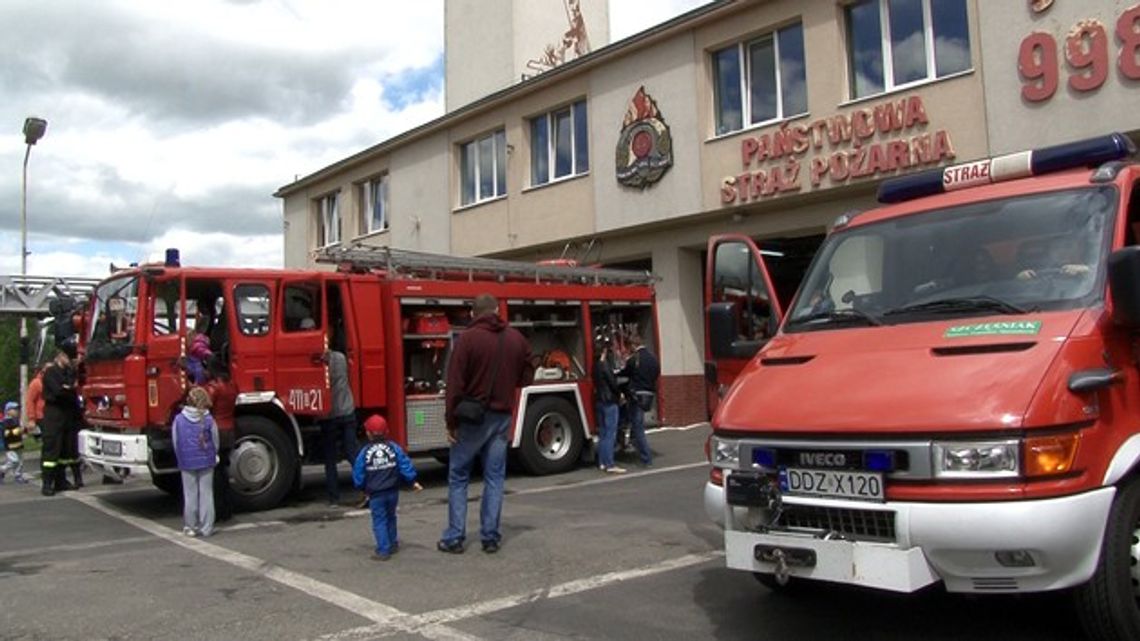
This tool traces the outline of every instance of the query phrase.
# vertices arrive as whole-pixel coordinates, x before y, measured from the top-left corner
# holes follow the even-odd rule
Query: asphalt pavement
[[[388,562],[371,561],[372,540],[366,510],[325,507],[319,467],[306,469],[306,489],[281,509],[238,515],[207,540],[183,537],[178,504],[139,476],[120,486],[102,486],[92,473],[86,488],[51,498],[39,496],[37,485],[0,484],[0,641],[185,639],[318,639],[337,641],[378,639],[493,640],[662,639],[881,641],[974,639],[1056,641],[1080,638],[1064,595],[983,598],[948,595],[936,587],[912,596],[821,586],[786,594],[769,592],[747,574],[724,569],[721,531],[705,519],[700,493],[707,474],[702,448],[708,427],[688,429],[655,431],[649,436],[657,456],[654,467],[611,477],[589,467],[552,477],[509,476],[503,515],[504,546],[497,555],[484,554],[477,543],[479,482],[471,484],[468,549],[462,555],[441,554],[434,548],[446,518],[446,470],[434,461],[416,461],[426,491],[402,494],[399,515],[401,551]],[[341,466],[347,505],[352,497],[347,466]]]

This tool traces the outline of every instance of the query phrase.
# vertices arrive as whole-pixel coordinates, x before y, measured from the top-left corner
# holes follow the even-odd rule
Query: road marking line
[[[398,625],[401,630],[393,630],[382,625],[372,625],[343,631],[319,637],[319,641],[362,641],[386,637],[399,632],[409,631],[427,636],[426,631],[447,623],[490,614],[540,600],[558,598],[597,589],[621,582],[637,579],[705,563],[724,556],[722,550],[696,554],[692,554],[629,570],[617,571],[576,580],[549,587],[463,606],[427,612],[394,621],[389,625]]]
[[[617,475],[609,475],[599,478],[595,478],[572,482],[563,485],[549,486],[519,490],[510,490],[506,492],[505,497],[525,496],[576,489],[586,487],[617,482],[676,471],[680,471],[710,465],[705,461],[658,468],[651,468],[643,471]],[[439,508],[439,498],[421,502],[402,502],[399,508],[401,515],[407,511],[426,507]],[[343,518],[353,518],[371,515],[370,511],[365,509],[359,510],[354,509],[343,512]],[[471,482],[472,487],[479,486],[479,493],[469,494],[468,502],[476,502],[481,499],[482,482]],[[446,506],[446,495],[443,499]]]
[[[665,426],[653,428],[647,428],[645,432],[649,433],[675,431],[689,431],[695,429],[706,427],[711,427],[708,421],[700,422],[683,426]]]
[[[63,544],[5,551],[0,551],[0,559],[13,558],[59,552],[67,552],[84,551],[119,545],[140,543],[153,541],[153,537],[140,536],[120,539],[89,542],[74,544]],[[218,531],[233,532],[275,526],[285,526],[285,521],[261,521],[257,522],[244,523],[218,528]]]
[[[527,489],[509,492],[506,496],[518,496],[539,494],[617,482],[676,471],[685,470],[710,465],[706,460],[698,462],[658,468],[651,468],[644,471],[613,475],[607,475],[601,478],[591,479],[568,484]]]
[[[81,495],[70,495],[69,497],[107,515],[127,523],[159,538],[202,555],[252,572],[348,611],[387,629],[395,627],[402,632],[412,632],[399,622],[407,620],[411,615],[395,608],[276,565],[264,560],[219,546],[198,538],[189,538],[171,529],[104,505],[95,498]],[[420,635],[441,641],[481,641],[478,637],[440,626],[415,631]]]
[[[30,548],[0,552],[0,559],[5,559],[61,552],[83,551],[118,545],[140,543],[153,541],[153,537],[144,537],[140,536],[114,540],[89,542],[77,544],[63,544]]]

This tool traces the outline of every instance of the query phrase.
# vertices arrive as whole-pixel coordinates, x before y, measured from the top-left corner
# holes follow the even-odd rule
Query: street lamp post
[[[25,137],[26,151],[23,163],[23,169],[21,191],[21,276],[27,276],[27,171],[31,148],[42,138],[46,131],[47,121],[41,118],[29,117],[24,120],[23,133]],[[24,402],[28,380],[27,352],[23,352],[19,369],[19,389],[20,419],[21,425],[27,425],[27,410]],[[21,318],[20,329],[20,340],[21,350],[26,349],[28,333],[27,318]]]

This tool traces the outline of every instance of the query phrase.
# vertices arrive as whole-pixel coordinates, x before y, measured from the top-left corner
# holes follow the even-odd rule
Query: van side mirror
[[[1111,299],[1113,306],[1113,319],[1117,324],[1133,329],[1140,329],[1140,246],[1131,246],[1112,252],[1108,258],[1107,265]]]
[[[739,314],[738,303],[734,302],[717,302],[709,305],[707,312],[707,319],[711,352],[714,358],[750,358],[758,352],[762,344],[761,340],[750,340],[740,339],[737,332],[739,324],[738,319]]]

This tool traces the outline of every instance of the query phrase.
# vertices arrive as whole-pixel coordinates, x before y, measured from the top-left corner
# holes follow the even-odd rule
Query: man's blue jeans
[[[325,467],[326,492],[329,501],[336,502],[340,499],[337,465],[342,457],[351,464],[354,460],[357,453],[357,443],[356,439],[357,425],[355,415],[347,415],[320,421],[321,435]]]
[[[644,419],[644,411],[637,405],[636,401],[632,400],[626,404],[629,412],[631,437],[634,441],[640,460],[643,465],[650,465],[652,462],[652,454],[646,437]]]
[[[480,541],[499,543],[501,539],[500,522],[506,467],[507,443],[510,414],[487,411],[482,424],[460,423],[457,433],[457,442],[451,446],[449,457],[448,527],[443,531],[441,539],[445,544],[462,543],[466,537],[467,497],[471,471],[477,457],[481,462],[484,482],[480,512]]]
[[[398,543],[397,530],[397,517],[396,510],[399,498],[399,488],[376,493],[369,498],[373,532],[376,542],[376,553],[383,555],[388,555]]]
[[[598,463],[600,467],[608,469],[615,466],[614,454],[619,410],[618,403],[595,403],[595,411],[598,433]]]

